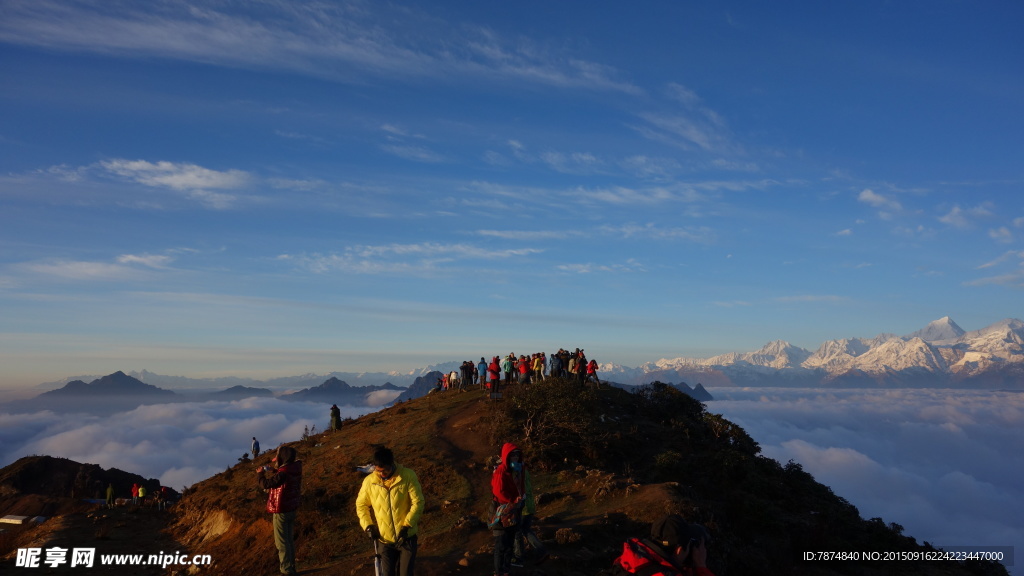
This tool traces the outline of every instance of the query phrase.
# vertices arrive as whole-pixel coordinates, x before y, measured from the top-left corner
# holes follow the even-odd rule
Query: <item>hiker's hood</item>
[[[501,457],[502,464],[509,466],[508,458],[509,454],[515,451],[519,450],[518,446],[512,443],[505,443],[502,448]]]

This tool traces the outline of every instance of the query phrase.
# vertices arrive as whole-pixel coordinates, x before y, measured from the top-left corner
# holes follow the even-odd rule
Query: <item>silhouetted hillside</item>
[[[331,377],[318,386],[305,389],[280,396],[281,400],[297,401],[322,402],[332,404],[358,406],[371,404],[367,401],[372,393],[382,391],[399,391],[403,389],[388,383],[379,386],[375,385],[354,387],[335,377]]]
[[[76,396],[143,396],[166,397],[175,396],[174,392],[153,386],[125,374],[121,370],[114,373],[95,380],[87,384],[79,380],[70,382],[62,388],[42,393],[36,398],[56,398]]]
[[[25,412],[49,410],[59,413],[88,413],[106,415],[133,409],[141,405],[181,401],[186,400],[175,392],[150,385],[119,371],[86,383],[80,380],[71,381],[61,388],[42,393],[32,399],[10,402],[4,408],[13,412]]]
[[[705,389],[702,383],[698,383],[695,387],[691,388],[685,381],[678,384],[669,383],[666,385],[674,387],[685,394],[700,402],[714,401],[714,397]],[[607,382],[613,386],[618,387],[630,392],[634,392],[644,385],[638,385],[624,384],[613,382]]]
[[[255,397],[272,397],[273,393],[270,389],[243,386],[237,385],[224,390],[207,394],[206,397],[215,400],[234,400]]]
[[[117,496],[129,495],[132,484],[138,483],[152,490],[160,489],[160,481],[154,478],[147,479],[137,474],[127,472],[114,468],[104,469],[97,464],[81,463],[69,459],[46,456],[26,456],[0,470],[0,492],[2,498],[17,497],[30,494],[51,497],[62,497],[82,499],[104,498],[108,484],[113,484]],[[0,512],[4,511],[0,503]]]
[[[0,469],[0,516],[40,517],[43,523],[29,522],[20,525],[0,524],[0,573],[15,572],[17,550],[24,548],[57,548],[88,547],[96,549],[98,554],[155,554],[163,550],[174,550],[178,545],[164,532],[169,514],[157,511],[151,502],[144,506],[133,505],[130,501],[132,484],[145,485],[151,494],[160,488],[160,482],[114,468],[106,469],[94,464],[79,463],[68,459],[45,456],[28,456]],[[96,566],[95,571],[110,574],[132,576],[166,574],[159,566]],[[115,497],[124,499],[128,502],[111,510],[93,501],[105,499],[107,484],[113,484]],[[64,566],[51,568],[41,563],[37,571],[48,574],[78,574],[89,568]],[[172,501],[178,494],[171,489]]]
[[[397,403],[425,396],[433,389],[438,381],[438,379],[442,377],[442,373],[438,371],[433,371],[419,377],[414,380],[413,384],[395,399],[394,403]]]
[[[359,528],[353,502],[364,475],[355,468],[367,463],[376,444],[392,447],[399,462],[418,472],[426,496],[417,573],[424,575],[491,573],[493,535],[481,524],[490,504],[490,471],[501,444],[511,440],[523,446],[532,469],[538,504],[537,530],[553,554],[540,575],[594,575],[609,565],[627,536],[647,534],[650,522],[666,512],[677,512],[708,527],[714,536],[709,563],[716,574],[1006,574],[1002,566],[925,562],[804,562],[804,551],[919,551],[928,549],[880,518],[863,520],[854,506],[816,481],[796,463],[783,464],[759,455],[760,446],[741,429],[674,388],[657,383],[632,393],[616,388],[583,388],[571,382],[551,380],[525,388],[512,386],[501,401],[490,401],[482,390],[439,393],[408,401],[346,423],[342,431],[323,433],[294,444],[304,462],[303,499],[296,526],[299,567],[326,574],[372,573],[371,546]],[[277,563],[264,492],[255,486],[254,466],[270,463],[272,452],[194,485],[175,512],[174,534],[186,547],[214,556],[220,574],[273,573]]]

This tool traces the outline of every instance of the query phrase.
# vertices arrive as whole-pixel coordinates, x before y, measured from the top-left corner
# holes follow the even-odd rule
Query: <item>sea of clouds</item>
[[[26,455],[45,455],[68,458],[78,462],[98,464],[104,468],[113,467],[149,478],[158,478],[162,484],[179,490],[220,472],[237,463],[242,454],[249,452],[252,438],[257,437],[263,451],[275,449],[281,443],[299,440],[307,427],[323,431],[329,422],[329,407],[322,403],[292,402],[271,398],[250,398],[231,402],[219,401],[173,403],[141,406],[133,410],[103,417],[84,414],[62,415],[47,411],[25,414],[0,414],[0,466],[5,466]],[[379,409],[367,406],[341,406],[342,418],[355,417]]]
[[[738,388],[715,388],[709,390],[716,400],[707,404],[708,409],[742,426],[761,446],[764,455],[784,463],[792,460],[857,507],[864,518],[881,517],[885,522],[903,525],[905,534],[940,547],[1013,546],[1018,551],[1024,550],[1024,427],[1024,393],[935,389],[845,390]]]
[[[784,463],[793,460],[859,509],[862,516],[901,524],[909,535],[937,546],[1011,546],[1024,551],[1024,445],[1024,393],[985,391],[928,390],[834,390],[767,388],[714,388],[707,408],[741,425],[762,446],[763,454]],[[306,427],[323,429],[328,423],[328,408],[322,403],[288,402],[273,398],[251,398],[245,400],[162,404],[142,407],[108,417],[57,414],[47,411],[28,414],[0,414],[0,467],[31,454],[58,456],[133,472],[179,489],[211,476],[236,463],[256,436],[265,450],[299,439]],[[378,408],[342,406],[342,417],[356,417]]]

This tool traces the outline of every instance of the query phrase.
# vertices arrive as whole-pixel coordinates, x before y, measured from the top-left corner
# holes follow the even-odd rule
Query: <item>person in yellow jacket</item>
[[[372,540],[382,542],[381,558],[382,576],[414,576],[415,559],[418,546],[418,523],[424,509],[424,500],[421,485],[415,472],[396,463],[392,451],[385,447],[378,447],[373,454],[374,471],[365,478],[356,499],[356,511],[362,528]]]

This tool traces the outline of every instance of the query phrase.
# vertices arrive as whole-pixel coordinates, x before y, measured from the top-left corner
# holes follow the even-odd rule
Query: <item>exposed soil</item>
[[[125,506],[109,510],[100,505],[80,503],[69,507],[65,503],[63,512],[39,525],[12,526],[0,537],[1,571],[6,572],[6,568],[15,569],[17,549],[42,548],[39,567],[30,572],[40,574],[89,574],[90,570],[81,566],[70,567],[74,548],[95,548],[93,573],[124,575],[156,576],[168,573],[160,566],[101,566],[101,555],[154,554],[166,553],[172,556],[175,552],[186,553],[185,549],[165,532],[170,518],[169,513],[150,507]],[[46,549],[66,548],[65,563],[55,566],[46,564]],[[11,510],[24,509],[24,505],[11,507]],[[26,499],[39,500],[38,496],[32,495]]]

